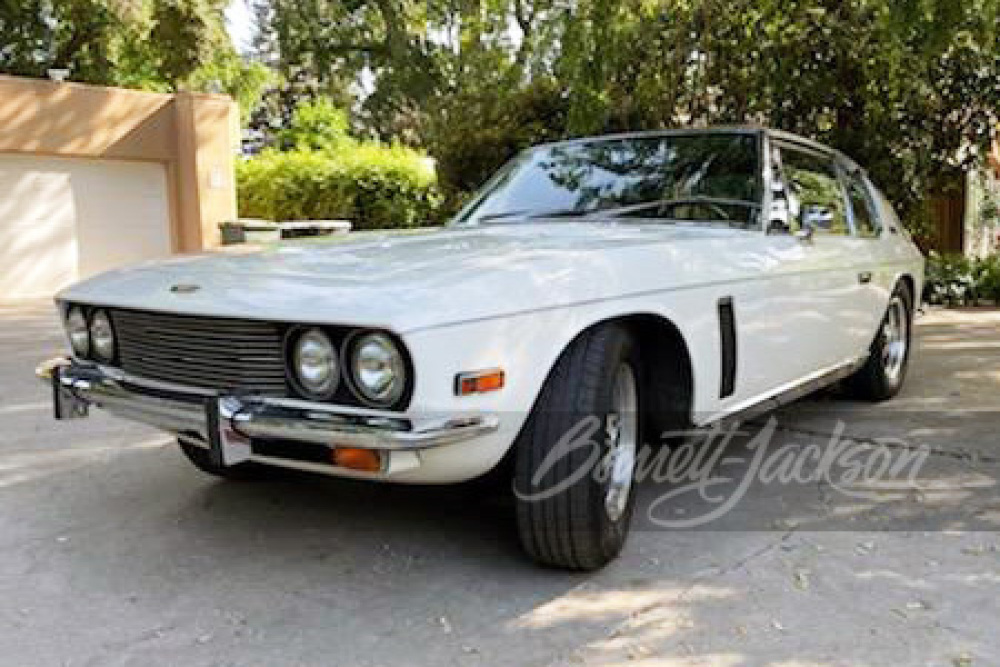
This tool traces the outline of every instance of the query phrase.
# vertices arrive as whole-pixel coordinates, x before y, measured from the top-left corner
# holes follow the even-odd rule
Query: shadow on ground
[[[941,315],[921,325],[921,349],[906,392],[894,405],[871,407],[823,397],[781,411],[774,446],[797,450],[826,441],[839,420],[850,435],[866,438],[895,436],[932,449],[919,478],[936,492],[881,488],[862,503],[824,484],[754,485],[720,522],[678,532],[640,523],[621,559],[600,573],[576,574],[539,569],[526,562],[518,550],[508,505],[459,488],[388,487],[302,476],[251,485],[217,482],[193,470],[170,443],[154,431],[101,417],[77,425],[50,422],[44,388],[30,382],[31,367],[61,338],[44,310],[4,309],[0,354],[0,642],[5,660],[21,665],[84,664],[536,665],[569,664],[743,665],[988,664],[1000,651],[995,629],[999,588],[996,421],[982,392],[995,391],[1000,317]],[[670,518],[694,517],[713,506],[695,493],[665,505]],[[663,489],[649,482],[641,488],[640,514]],[[735,479],[754,469],[746,460],[728,468]],[[983,398],[977,416],[965,409],[968,395]],[[974,342],[959,354],[951,345]]]

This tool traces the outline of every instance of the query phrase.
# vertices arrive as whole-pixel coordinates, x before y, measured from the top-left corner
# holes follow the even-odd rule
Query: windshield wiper
[[[572,209],[557,209],[533,212],[532,209],[519,209],[484,215],[474,220],[477,224],[514,218],[533,219],[556,218],[582,218],[625,217],[634,213],[638,213],[651,209],[657,210],[669,207],[690,204],[705,204],[711,207],[718,207],[730,205],[750,208],[756,210],[760,208],[759,204],[745,200],[698,196],[692,197],[656,200],[622,207],[603,209],[595,209],[583,211]],[[724,215],[719,218],[727,222],[741,222],[734,221]],[[659,216],[665,218],[670,216]]]
[[[479,223],[516,218],[534,219],[545,218],[568,217],[585,217],[594,213],[593,211],[581,211],[569,209],[558,209],[546,211],[534,212],[530,209],[519,209],[497,213],[484,215],[476,219],[475,222]]]
[[[756,210],[760,208],[760,204],[744,200],[713,197],[694,196],[693,197],[656,200],[622,207],[594,211],[591,215],[596,215],[612,217],[623,217],[633,213],[639,213],[650,209],[659,210],[674,206],[697,204],[706,204],[711,207],[732,206],[739,206]],[[723,220],[730,221],[729,217],[724,215]]]

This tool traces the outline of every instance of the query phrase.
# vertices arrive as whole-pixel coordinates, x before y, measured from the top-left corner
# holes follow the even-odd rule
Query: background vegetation
[[[929,195],[947,190],[984,154],[1000,107],[1000,0],[338,0],[251,0],[259,28],[250,53],[237,56],[222,35],[223,0],[0,0],[0,71],[39,76],[50,66],[69,65],[75,80],[159,88],[217,88],[238,95],[258,144],[304,154],[296,158],[270,156],[240,170],[244,174],[296,160],[298,173],[316,173],[315,162],[365,145],[363,154],[393,161],[359,140],[393,142],[424,150],[434,157],[449,210],[517,149],[542,140],[602,132],[706,124],[759,123],[804,134],[838,147],[866,166],[916,233],[923,231]],[[314,131],[309,148],[289,133],[298,104],[314,99],[343,111],[344,124]],[[337,137],[355,139],[337,149]]]
[[[269,148],[237,165],[238,200],[241,216],[271,220],[352,219],[355,229],[400,228],[424,225],[433,220],[441,200],[432,163],[426,156],[412,149],[398,145],[384,145],[370,141],[356,141],[347,135],[347,115],[324,100],[298,105],[289,126],[278,135],[281,149]]]
[[[319,92],[344,90],[344,82],[369,74],[368,95],[352,99],[355,120],[361,130],[423,146],[437,159],[443,187],[451,195],[464,193],[519,148],[540,140],[593,133],[697,124],[759,123],[804,134],[839,147],[867,166],[915,231],[922,230],[928,194],[949,189],[986,147],[1000,104],[1000,4],[995,0],[469,0],[428,3],[409,0],[327,3],[272,0],[258,7],[263,29],[257,46],[276,70]]]
[[[980,258],[972,258],[957,254],[940,254],[931,251],[928,258],[924,291],[924,300],[932,304],[956,306],[978,305],[984,301],[1000,306],[1000,256],[996,255]]]
[[[246,121],[265,88],[278,82],[277,73],[262,64],[244,59],[236,51],[226,31],[223,16],[227,0],[0,0],[0,73],[44,78],[48,69],[69,69],[69,80],[158,91],[193,90],[230,93],[239,103]]]

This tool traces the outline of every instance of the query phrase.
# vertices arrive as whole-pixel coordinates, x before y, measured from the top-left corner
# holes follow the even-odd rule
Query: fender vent
[[[718,301],[718,315],[720,331],[720,352],[721,360],[720,398],[725,398],[731,396],[735,390],[737,363],[737,350],[736,325],[732,297],[724,297]]]

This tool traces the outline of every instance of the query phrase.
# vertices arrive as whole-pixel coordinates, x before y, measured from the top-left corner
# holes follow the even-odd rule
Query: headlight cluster
[[[117,353],[117,342],[114,328],[111,318],[105,310],[95,309],[88,314],[78,306],[73,306],[67,312],[65,320],[66,331],[73,351],[77,357],[86,359],[91,358],[104,362],[110,363],[115,360]]]
[[[383,409],[399,409],[412,384],[410,364],[401,344],[395,337],[385,332],[370,330],[346,330],[340,327],[296,327],[286,328],[284,356],[287,377],[295,393],[308,400],[342,402]],[[65,329],[75,357],[111,364],[118,360],[118,339],[113,318],[106,309],[70,304],[65,313]]]
[[[340,367],[337,350],[327,335],[318,329],[310,329],[301,334],[296,341],[292,357],[292,366],[303,393],[313,398],[326,399],[332,397],[339,383],[340,377]]]
[[[382,332],[358,332],[345,337],[339,352],[331,337],[320,328],[304,328],[293,332],[288,350],[289,369],[294,388],[307,399],[328,400],[336,396],[342,380],[348,389],[362,404],[373,407],[388,408],[395,406],[405,394],[408,384],[408,368],[403,352],[392,337]]]
[[[351,362],[350,367],[353,387],[369,402],[381,406],[390,405],[398,401],[404,390],[406,372],[403,357],[393,341],[386,334],[373,333],[360,336],[350,347]]]

